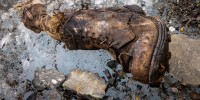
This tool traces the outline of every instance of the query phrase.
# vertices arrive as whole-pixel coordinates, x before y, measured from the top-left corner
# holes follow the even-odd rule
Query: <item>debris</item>
[[[141,90],[142,88],[142,86],[141,85],[137,85],[138,90]]]
[[[125,72],[121,70],[117,72],[117,75],[120,79],[124,79],[125,76]]]
[[[180,32],[184,32],[185,30],[184,26],[183,28],[182,26],[180,29]]]
[[[110,85],[114,85],[116,82],[116,77],[111,77],[113,78],[109,79],[109,83]]]
[[[172,32],[176,31],[175,30],[175,28],[171,26],[170,28],[169,26],[169,30]]]
[[[161,0],[157,0],[161,2],[156,2],[159,4],[154,4],[158,9],[159,7],[159,13],[161,16],[163,21],[170,22],[165,24],[167,24],[167,26],[174,26],[176,30],[179,30],[179,32],[177,31],[174,32],[178,33],[185,34],[193,38],[197,38],[200,39],[200,29],[198,25],[199,25],[199,15],[200,15],[199,11],[200,5],[200,1],[198,0],[167,0],[163,1]],[[184,30],[183,28],[184,26]]]
[[[30,91],[26,93],[25,94],[23,99],[26,100],[36,100],[37,93]]]
[[[50,90],[47,96],[47,100],[61,100],[61,96],[58,91],[54,88],[53,90]]]
[[[113,70],[115,70],[116,69],[118,64],[116,60],[112,60],[108,62],[107,65],[107,66]]]
[[[65,78],[64,74],[61,73],[54,69],[49,69],[41,68],[43,69],[36,70],[35,73],[35,78],[33,80],[33,84],[37,90],[42,90],[46,88],[54,88],[60,85],[65,79]]]
[[[26,96],[22,99],[25,100],[63,100],[63,99],[60,93],[54,88],[55,89],[45,90],[41,91],[41,92],[27,93],[29,96],[28,97]]]
[[[77,69],[72,71],[71,72],[67,77],[66,81],[63,84],[64,89],[69,90],[75,91],[79,94],[85,96],[91,96],[95,98],[103,98],[103,97],[105,94],[105,90],[107,86],[107,84],[106,84],[104,79],[101,78],[97,75],[93,73],[87,71],[79,70],[81,69]]]
[[[135,98],[135,100],[140,100],[138,95],[136,95]]]
[[[107,77],[109,79],[113,78],[112,77],[108,69],[104,70],[106,71],[103,71]]]
[[[173,93],[177,94],[179,91],[177,88],[173,87],[171,89]]]

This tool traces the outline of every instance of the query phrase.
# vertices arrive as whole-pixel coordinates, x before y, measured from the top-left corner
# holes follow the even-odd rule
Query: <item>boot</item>
[[[65,42],[66,46],[71,50],[75,50],[79,49],[86,50],[91,50],[104,49],[108,50],[117,61],[123,66],[124,70],[133,74],[134,79],[144,83],[148,83],[152,86],[158,86],[160,82],[160,77],[163,75],[164,71],[159,72],[163,66],[166,67],[166,60],[167,40],[167,35],[165,27],[161,22],[161,21],[154,18],[145,16],[143,10],[139,7],[134,5],[116,8],[112,8],[93,10],[79,10],[75,11],[69,10],[64,13],[58,13],[52,17],[46,14],[45,10],[38,10],[40,7],[44,9],[44,5],[38,4],[37,6],[33,6],[28,9],[28,13],[24,13],[24,16],[27,16],[28,19],[24,19],[25,26],[30,29],[33,30],[37,29],[43,31],[47,31],[50,36],[59,41]],[[31,22],[33,23],[31,27],[27,25],[27,20],[33,18],[29,15],[36,16]]]
[[[123,66],[125,71],[132,73],[134,79],[144,83],[148,83],[152,86],[159,86],[163,75],[165,71],[165,67],[167,67],[167,54],[168,40],[167,42],[168,35],[166,31],[166,28],[159,19],[154,18],[145,16],[143,12],[138,8],[134,6],[125,7],[127,8],[109,9],[92,11],[88,10],[82,10],[78,11],[66,19],[70,18],[71,19],[66,21],[63,25],[64,33],[67,34],[73,34],[74,39],[80,41],[74,44],[84,43],[88,43],[91,45],[100,49],[111,49],[116,52],[111,52],[114,58]],[[82,37],[81,41],[75,37]],[[83,49],[81,48],[75,48],[78,49]],[[93,49],[91,48],[85,48],[88,49]]]
[[[132,57],[129,64],[129,70],[133,75],[134,79],[138,80],[144,83],[148,83],[152,86],[159,86],[159,85],[162,80],[162,75],[163,77],[165,70],[165,66],[167,70],[168,64],[167,54],[168,52],[168,34],[167,34],[165,25],[163,25],[161,21],[158,19],[153,18],[144,16],[139,16],[137,17],[133,17],[131,20],[131,24],[133,32],[136,34],[136,38],[134,43],[129,51],[129,54],[133,56]]]

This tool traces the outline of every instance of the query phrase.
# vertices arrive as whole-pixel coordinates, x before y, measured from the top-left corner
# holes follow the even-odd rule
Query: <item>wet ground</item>
[[[120,70],[120,65],[117,65],[117,69],[115,72],[110,68],[108,67],[107,63],[113,59],[108,53],[109,52],[103,50],[95,51],[85,51],[79,50],[70,51],[63,47],[64,45],[63,43],[59,43],[51,38],[45,33],[37,34],[24,27],[23,23],[20,21],[20,17],[18,13],[12,7],[13,4],[17,3],[17,0],[0,0],[0,99],[9,100],[22,99],[26,100],[30,95],[34,98],[36,96],[40,97],[41,99],[45,99],[45,93],[47,93],[47,90],[37,93],[39,94],[31,95],[35,91],[32,86],[31,82],[34,77],[34,71],[38,68],[53,68],[58,70],[66,75],[72,70],[78,68],[88,70],[92,72],[97,73],[108,81],[113,80],[105,74],[106,70],[112,75],[118,70]],[[136,4],[142,7],[148,15],[153,16],[160,16],[163,21],[166,22],[171,34],[186,34],[193,38],[200,39],[199,23],[200,7],[199,0],[128,0],[92,0],[90,8],[95,8],[113,6],[120,6],[129,4]],[[156,100],[163,99],[191,99],[189,95],[194,92],[200,93],[200,88],[193,86],[186,86],[182,85],[176,80],[171,76],[166,74],[162,84],[160,88],[152,88],[145,84],[140,83],[131,79],[131,74],[127,73],[124,77],[117,77],[115,81],[108,87],[106,94],[107,98],[122,99],[128,100],[137,98],[144,99]],[[80,4],[81,4],[80,0],[57,0],[55,1],[45,0],[49,13],[51,13],[56,9],[63,11],[67,8],[81,8]],[[73,93],[58,88],[59,92],[67,99],[80,99],[80,97]]]

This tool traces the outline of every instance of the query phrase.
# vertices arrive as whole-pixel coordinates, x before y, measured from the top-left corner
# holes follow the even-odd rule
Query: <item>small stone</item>
[[[126,82],[121,82],[121,85],[124,86],[126,85]]]
[[[125,77],[125,75],[124,71],[121,70],[117,72],[117,76],[121,79],[124,79]]]
[[[24,98],[22,99],[27,100],[36,100],[37,94],[37,93],[32,92],[34,91],[30,91],[24,94]]]
[[[52,79],[52,83],[55,84],[57,84],[57,81],[54,79]]]
[[[49,94],[48,92],[47,100],[61,100],[61,96],[59,92],[55,89],[51,90],[50,90]]]
[[[110,80],[109,78],[109,83],[110,85],[114,85],[116,82],[116,78],[111,78]]]
[[[175,30],[175,28],[171,26],[170,25],[169,30],[172,32],[176,31]]]
[[[40,91],[42,92],[37,92],[33,94],[26,99],[23,100],[64,100],[64,99],[61,95],[57,90],[55,87],[54,89],[46,90]]]
[[[140,100],[140,98],[137,94],[135,97],[135,100]]]
[[[64,89],[69,90],[75,91],[79,94],[87,97],[88,96],[90,96],[94,98],[103,98],[103,97],[105,94],[105,90],[107,86],[107,85],[104,79],[103,79],[97,75],[93,73],[90,72],[77,69],[72,71],[71,71],[69,75],[68,74],[67,79],[63,84]]]
[[[141,85],[137,85],[138,90],[141,90],[142,88],[142,86]]]
[[[104,70],[106,71],[103,71],[107,77],[108,79],[112,78],[112,77],[108,69]]]
[[[61,85],[61,84],[65,79],[65,75],[54,69],[47,69],[43,68],[35,71],[35,76],[33,80],[33,84],[37,90],[42,90],[46,88],[54,88],[60,85]]]
[[[173,93],[177,94],[179,91],[177,88],[173,87],[171,89]]]
[[[108,62],[107,65],[108,67],[114,70],[116,69],[118,64],[115,60],[112,60]]]
[[[6,83],[7,83],[11,86],[15,86],[19,83],[19,79],[16,71],[14,71],[11,73],[12,72],[7,73],[6,79]]]
[[[180,30],[180,32],[184,32],[185,28],[183,27],[181,27]]]

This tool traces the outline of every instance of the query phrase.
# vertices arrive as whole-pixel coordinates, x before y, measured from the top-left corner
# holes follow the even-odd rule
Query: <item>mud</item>
[[[150,85],[140,83],[131,79],[132,75],[129,73],[120,73],[121,66],[117,64],[108,64],[111,65],[115,65],[116,67],[112,67],[112,69],[107,66],[108,61],[114,60],[107,52],[103,50],[95,51],[71,51],[63,47],[65,45],[52,39],[45,33],[40,34],[36,34],[24,27],[17,12],[12,8],[12,5],[19,1],[15,0],[0,0],[0,99],[8,100],[25,99],[30,98],[34,99],[36,97],[43,99],[48,96],[42,94],[49,94],[48,90],[45,90],[36,94],[31,82],[34,77],[34,71],[38,68],[46,67],[48,69],[53,68],[58,70],[66,75],[72,70],[78,68],[91,71],[92,72],[97,73],[107,81],[110,80],[110,84],[107,90],[105,98],[122,99],[130,100],[131,99],[148,99],[152,100],[169,99],[190,99],[189,94],[193,93],[198,94],[200,93],[200,88],[198,87],[183,85],[171,76],[166,74],[160,88],[152,88],[148,86]],[[153,16],[160,16],[162,20],[166,22],[168,27],[174,27],[175,31],[169,33],[174,34],[186,34],[194,38],[199,39],[199,17],[195,17],[199,14],[199,0],[188,0],[188,3],[183,6],[183,3],[187,3],[186,0],[165,0],[164,2],[160,0],[101,0],[92,0],[90,6],[91,8],[95,8],[136,4],[142,7],[148,15]],[[47,5],[48,11],[51,15],[55,9],[62,11],[67,8],[81,8],[81,0],[58,0],[56,1],[44,0]],[[77,95],[73,92],[66,91],[59,87],[57,89],[62,96],[68,99],[80,99],[81,97]],[[188,17],[193,19],[189,22],[184,20]],[[184,8],[181,14],[178,8]],[[110,75],[103,72],[107,69],[106,73],[110,72]],[[183,7],[188,5],[192,5],[189,7]],[[173,3],[178,1],[180,3]],[[111,75],[113,77],[106,77]],[[198,23],[198,28],[196,24],[196,23]],[[183,18],[180,16],[184,16]]]

